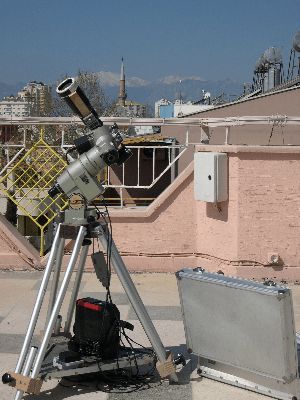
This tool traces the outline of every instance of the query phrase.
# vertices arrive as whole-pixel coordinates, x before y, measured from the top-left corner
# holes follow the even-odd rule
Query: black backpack
[[[112,359],[117,357],[120,346],[120,313],[116,305],[111,303],[87,297],[89,298],[78,299],[76,302],[76,308],[74,328],[74,335],[69,344],[69,349],[77,352],[84,356],[89,356],[93,355],[105,359]]]

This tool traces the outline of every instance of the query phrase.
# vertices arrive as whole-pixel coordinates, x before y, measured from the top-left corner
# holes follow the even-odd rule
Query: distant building
[[[116,115],[124,117],[140,117],[142,118],[147,116],[147,108],[144,104],[131,100],[127,100],[126,86],[125,77],[124,63],[122,58],[121,66],[120,83],[118,101],[116,105]]]
[[[147,116],[147,110],[146,105],[134,101],[128,100],[126,100],[124,106],[117,104],[116,109],[118,117],[119,116],[126,117],[130,117],[135,118],[133,117],[138,117],[142,118]]]
[[[191,102],[192,101],[186,102],[181,101],[183,100],[176,100],[175,102],[171,102],[165,99],[161,99],[155,103],[156,117],[161,118],[166,118],[181,117],[191,113],[203,111],[214,107],[213,105],[205,104],[199,102],[195,103]]]
[[[161,116],[162,117],[160,108],[161,106],[165,106],[172,105],[172,103],[168,100],[163,98],[155,102],[155,117],[157,118]],[[166,110],[165,108],[164,110]]]
[[[0,116],[9,117],[26,117],[30,115],[30,106],[27,101],[23,100],[23,99],[12,96],[8,97],[6,97],[1,101],[0,102]]]
[[[30,116],[40,116],[47,115],[51,109],[52,101],[51,86],[45,84],[41,82],[32,81],[25,86],[19,93],[18,91],[18,96],[29,104],[30,110]]]

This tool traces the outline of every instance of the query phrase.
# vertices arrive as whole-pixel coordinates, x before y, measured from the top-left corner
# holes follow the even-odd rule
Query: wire
[[[140,389],[147,385],[149,380],[153,375],[156,364],[156,356],[153,350],[148,349],[136,342],[128,336],[122,323],[118,309],[113,303],[110,288],[111,284],[112,268],[111,264],[112,258],[112,249],[113,241],[111,220],[108,207],[103,197],[102,201],[105,211],[101,210],[96,203],[93,203],[94,207],[98,214],[101,221],[103,234],[107,241],[106,250],[108,282],[106,288],[106,296],[100,329],[99,330],[99,340],[83,344],[90,353],[100,353],[108,334],[106,331],[106,338],[103,338],[104,318],[108,304],[112,305],[111,310],[114,314],[114,324],[111,325],[109,332],[112,332],[115,338],[116,330],[118,330],[118,341],[119,345],[116,357],[116,370],[109,372],[102,371],[98,361],[99,373],[99,379],[103,380],[108,384],[103,388],[103,382],[98,384],[102,391],[112,392],[112,385],[119,390],[120,393],[124,392],[129,393]],[[139,368],[137,354],[147,354],[153,356],[153,365],[146,373],[142,374]],[[121,351],[126,352],[130,363],[130,367],[125,369],[120,368],[119,360]],[[141,347],[139,350],[133,348],[133,343]],[[97,243],[100,252],[99,243],[99,237],[97,237]],[[93,241],[93,253],[95,249],[94,239]],[[125,340],[129,347],[125,347]]]

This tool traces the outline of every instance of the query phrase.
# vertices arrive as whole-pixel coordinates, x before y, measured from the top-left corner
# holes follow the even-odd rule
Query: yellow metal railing
[[[61,155],[45,142],[42,130],[38,141],[18,160],[14,163],[4,175],[0,177],[0,191],[15,204],[23,215],[29,217],[40,230],[40,254],[44,255],[44,248],[45,230],[61,210],[65,209],[68,203],[66,199],[61,195],[52,200],[48,194],[48,189],[55,183],[56,179],[63,171],[67,164]]]

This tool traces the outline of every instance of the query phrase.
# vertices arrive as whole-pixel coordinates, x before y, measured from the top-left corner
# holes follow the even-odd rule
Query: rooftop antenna
[[[254,90],[261,88],[264,92],[272,89],[280,84],[282,80],[282,58],[281,49],[274,47],[270,47],[261,55],[256,64],[254,70]]]
[[[298,31],[295,35],[293,39],[293,48],[295,51],[296,52],[300,52],[300,31]],[[297,75],[299,75],[300,73],[300,58],[298,55],[298,66]]]
[[[180,78],[179,83],[179,101],[181,105],[182,103],[182,98],[181,85],[182,81]]]
[[[300,52],[300,31],[297,31],[293,38],[291,52],[290,50],[289,64],[288,68],[287,79],[288,80],[292,79],[294,72],[295,66],[296,68],[295,62],[296,52]],[[298,58],[298,69],[297,74],[299,75],[300,64],[299,57]]]

